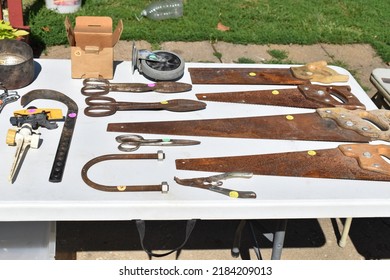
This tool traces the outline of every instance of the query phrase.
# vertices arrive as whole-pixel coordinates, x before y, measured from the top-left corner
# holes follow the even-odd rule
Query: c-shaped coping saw
[[[27,93],[21,98],[21,105],[24,107],[34,100],[39,99],[46,99],[58,101],[63,103],[67,106],[68,110],[66,114],[63,129],[60,138],[59,143],[50,175],[49,180],[51,182],[61,182],[70,145],[78,113],[78,107],[76,103],[70,98],[62,93],[53,90],[45,89],[40,89],[38,90],[34,90]]]

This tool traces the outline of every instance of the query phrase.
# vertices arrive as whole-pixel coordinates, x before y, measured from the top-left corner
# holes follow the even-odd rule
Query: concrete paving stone
[[[272,44],[268,45],[256,45],[250,44],[246,45],[221,42],[219,42],[214,44],[215,49],[222,54],[222,63],[236,63],[239,58],[247,58],[252,60],[257,63],[265,63],[273,58],[269,53],[270,50],[276,50],[285,51],[288,57],[284,60],[299,64],[322,60],[329,61],[329,57],[320,45],[312,45],[308,46],[296,45],[276,45]]]
[[[185,62],[214,62],[216,63],[220,62],[214,54],[214,50],[210,42],[206,41],[202,41],[198,42],[165,42],[161,44],[161,49],[164,50],[173,52],[177,54],[183,58]]]
[[[117,45],[115,46],[114,51],[114,55],[116,55],[116,60],[121,61],[119,60],[124,60],[121,58],[128,58],[125,60],[131,60],[132,54],[132,48],[133,42],[127,41],[119,41]],[[137,50],[142,50],[142,49],[150,51],[152,51],[152,46],[149,42],[142,40],[140,41],[135,41],[135,46]],[[130,54],[130,56],[127,55]]]
[[[173,253],[167,256],[161,257],[152,257],[151,260],[232,260],[233,258],[231,255],[230,250],[217,250],[182,250],[179,255]],[[132,260],[149,260],[147,253],[143,251],[95,251],[93,252],[90,251],[86,252],[77,252],[76,259],[79,260],[125,260],[123,259]],[[166,252],[161,250],[156,250],[152,253],[162,254]],[[255,256],[253,252],[253,257],[250,259],[255,259]]]
[[[71,57],[71,49],[69,46],[61,45],[59,46],[55,46],[49,47],[41,54],[39,58],[42,59],[70,59]]]
[[[372,72],[375,68],[389,68],[376,53],[374,49],[370,45],[366,44],[337,45],[329,44],[320,44],[324,49],[334,61],[340,61],[346,64],[346,68],[352,72],[351,74],[355,77],[366,92],[371,97],[376,93],[376,89],[369,80],[370,76]]]
[[[276,45],[272,44],[267,46],[269,50],[278,50],[285,51],[288,56],[286,60],[290,60],[292,63],[303,64],[311,62],[319,61],[324,60],[329,62],[330,58],[319,44],[313,45],[298,45],[294,44],[286,45]]]
[[[265,63],[263,62],[272,58],[267,52],[268,47],[263,45],[258,45],[250,44],[246,45],[229,43],[223,42],[218,42],[213,44],[216,51],[222,54],[221,59],[223,63],[236,63],[241,58],[245,58],[250,59],[257,63]]]

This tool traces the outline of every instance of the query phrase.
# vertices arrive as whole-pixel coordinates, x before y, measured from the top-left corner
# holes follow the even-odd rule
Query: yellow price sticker
[[[230,191],[229,193],[229,197],[234,198],[238,198],[239,196],[238,192],[236,191]]]
[[[287,115],[286,118],[288,120],[294,120],[294,116],[290,115]]]

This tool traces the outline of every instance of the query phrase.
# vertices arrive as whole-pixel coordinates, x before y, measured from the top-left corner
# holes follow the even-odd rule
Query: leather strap
[[[191,219],[193,220],[188,220],[186,224],[186,229],[185,238],[181,245],[180,245],[176,248],[169,251],[161,254],[153,253],[144,246],[144,241],[146,225],[144,220],[136,220],[136,224],[140,239],[141,246],[146,253],[151,257],[163,257],[169,255],[174,252],[181,250],[184,247],[188,240],[195,226],[197,220],[195,219]]]

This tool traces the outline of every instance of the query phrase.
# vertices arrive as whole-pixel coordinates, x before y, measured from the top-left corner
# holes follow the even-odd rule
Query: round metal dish
[[[31,47],[27,44],[21,41],[15,40],[4,39],[0,41],[0,88],[11,89],[18,89],[26,86],[32,82],[34,78],[34,71],[33,52]]]

